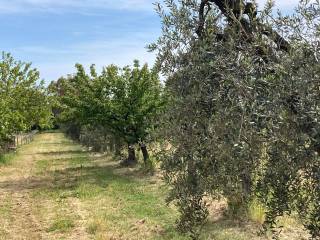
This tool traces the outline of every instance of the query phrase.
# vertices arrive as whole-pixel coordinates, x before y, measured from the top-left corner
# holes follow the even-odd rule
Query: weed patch
[[[66,232],[73,228],[75,226],[72,220],[70,219],[58,219],[49,227],[47,231],[50,232],[56,231],[61,232]]]

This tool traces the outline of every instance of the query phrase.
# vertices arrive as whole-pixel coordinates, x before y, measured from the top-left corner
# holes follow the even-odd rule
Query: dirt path
[[[66,226],[60,227],[58,222],[56,228],[54,224],[58,221],[55,213],[59,211],[67,211],[58,208],[52,209],[52,213],[48,214],[43,210],[56,206],[56,204],[50,200],[38,202],[35,194],[44,189],[54,187],[56,178],[50,174],[50,170],[57,170],[65,168],[63,165],[52,166],[55,160],[60,159],[77,157],[81,154],[85,156],[86,152],[82,153],[80,147],[71,143],[64,138],[62,134],[54,133],[36,135],[35,141],[30,144],[22,147],[18,152],[13,162],[10,166],[0,167],[0,239],[12,239],[17,240],[28,239],[32,240],[43,239],[60,239],[60,237],[64,239],[89,239],[83,227],[77,225],[77,221],[72,222],[72,230],[62,233],[55,231]],[[70,203],[61,204],[61,208],[72,209],[72,213],[70,212],[73,216],[82,216],[81,206],[73,207],[76,203],[68,201]]]

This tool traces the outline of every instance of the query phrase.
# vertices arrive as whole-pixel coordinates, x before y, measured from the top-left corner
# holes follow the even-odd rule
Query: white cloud
[[[87,11],[91,9],[117,9],[140,10],[153,10],[152,1],[148,0],[9,0],[0,0],[0,12],[5,13],[15,13],[35,11],[48,11],[53,12],[68,11],[85,10]]]

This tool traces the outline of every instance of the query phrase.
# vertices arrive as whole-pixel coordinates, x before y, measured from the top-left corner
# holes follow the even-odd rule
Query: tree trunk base
[[[126,167],[135,166],[137,163],[137,161],[135,153],[135,148],[133,146],[129,145],[128,148],[128,158],[120,163],[120,165]]]
[[[143,156],[145,166],[147,166],[149,159],[149,155],[146,145],[143,143],[141,143],[140,146]]]

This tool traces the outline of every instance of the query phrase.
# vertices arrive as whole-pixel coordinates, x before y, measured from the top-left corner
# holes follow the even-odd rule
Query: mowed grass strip
[[[107,239],[111,238],[122,239],[186,239],[175,231],[174,226],[177,217],[177,213],[175,209],[166,205],[165,200],[167,188],[151,177],[133,169],[118,168],[118,163],[113,161],[110,157],[92,157],[86,152],[66,153],[63,147],[56,144],[46,144],[45,158],[38,161],[36,172],[53,181],[54,184],[33,190],[33,198],[42,205],[37,214],[48,224],[48,232],[70,232],[80,224],[93,239]],[[56,133],[56,142],[63,142],[64,136]],[[60,153],[55,154],[56,148],[63,149]],[[73,152],[72,146],[68,144],[69,151]],[[68,154],[67,158],[61,152]],[[74,145],[75,150],[80,146]],[[46,154],[51,150],[52,154]],[[81,217],[81,222],[77,221]]]
[[[41,174],[46,175],[54,184],[35,190],[33,196],[37,202],[43,203],[38,214],[43,216],[44,222],[48,221],[48,227],[53,233],[64,232],[64,237],[75,228],[83,227],[90,238],[95,239],[189,239],[175,230],[175,223],[178,217],[176,209],[171,205],[167,205],[165,201],[169,190],[157,176],[152,177],[136,169],[121,168],[110,156],[93,156],[86,152],[78,145],[66,140],[62,134],[56,133],[52,144],[46,143],[41,146],[46,148],[41,150],[43,154],[38,157],[45,157],[37,162],[37,171]],[[231,221],[223,221],[207,225],[201,239],[246,239],[254,237],[256,232],[247,229],[243,230],[238,225]],[[65,218],[70,219],[67,224]]]
[[[179,214],[173,205],[167,205],[165,201],[168,193],[168,187],[162,182],[160,173],[152,176],[146,174],[141,170],[133,168],[121,168],[118,163],[110,155],[103,155],[91,154],[79,145],[66,138],[62,133],[55,132],[38,135],[33,143],[22,148],[18,158],[27,155],[33,159],[32,176],[27,182],[26,186],[31,199],[32,213],[40,225],[42,239],[94,239],[98,240],[137,239],[173,239],[182,240],[190,238],[176,231],[175,224]],[[257,235],[263,216],[259,207],[250,214],[257,219],[257,224],[244,221],[240,219],[231,219],[223,215],[221,208],[212,205],[216,209],[203,230],[202,239],[229,240],[241,240],[252,239],[257,240],[272,239],[265,236]],[[10,204],[3,204],[0,213],[7,218],[10,226]],[[295,234],[295,227],[285,239],[306,239],[301,235]],[[18,165],[23,162],[22,158],[13,163]],[[4,237],[5,231],[0,228],[0,232]]]

